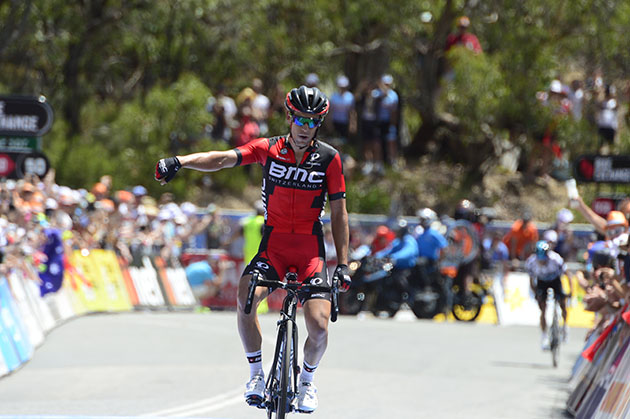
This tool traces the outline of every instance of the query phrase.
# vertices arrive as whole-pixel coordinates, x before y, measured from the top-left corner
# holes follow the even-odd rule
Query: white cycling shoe
[[[244,394],[245,399],[248,404],[254,406],[260,406],[264,400],[265,384],[265,380],[263,376],[259,375],[254,375],[246,384],[246,390]]]
[[[542,336],[542,340],[541,345],[542,350],[550,350],[550,341],[549,337],[546,333]]]
[[[317,389],[315,385],[311,383],[307,382],[300,382],[298,386],[298,405],[297,410],[301,413],[312,413],[318,406]]]

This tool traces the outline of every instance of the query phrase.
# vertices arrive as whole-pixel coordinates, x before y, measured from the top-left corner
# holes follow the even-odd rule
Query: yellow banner
[[[112,251],[97,249],[88,252],[84,251],[75,251],[72,256],[71,261],[77,271],[70,278],[68,284],[78,297],[79,304],[84,304],[88,311],[123,311],[132,309],[131,302],[124,285],[122,273],[115,255]]]

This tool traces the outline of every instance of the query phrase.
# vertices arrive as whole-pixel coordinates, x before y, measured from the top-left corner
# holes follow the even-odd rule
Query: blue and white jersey
[[[354,105],[354,97],[352,93],[348,91],[342,92],[344,93],[336,92],[330,97],[330,111],[333,122],[344,123],[349,123],[349,118],[350,112]]]
[[[393,113],[398,109],[398,105],[399,99],[397,93],[393,90],[389,89],[387,93],[383,95],[383,92],[381,92],[382,97],[379,109],[378,110],[378,120],[381,122],[390,122]]]
[[[566,265],[562,257],[554,251],[549,250],[547,253],[547,259],[540,261],[535,254],[530,255],[524,264],[529,275],[539,281],[551,281],[562,275],[566,269]]]

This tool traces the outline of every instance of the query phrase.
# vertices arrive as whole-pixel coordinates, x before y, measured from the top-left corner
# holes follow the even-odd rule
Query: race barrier
[[[587,340],[580,358],[576,362],[573,368],[571,379],[569,383],[572,391],[567,402],[567,411],[577,418],[596,418],[609,419],[630,417],[630,340],[630,313],[627,305],[606,323],[597,326]]]
[[[496,311],[496,322],[501,325],[524,325],[535,326],[539,325],[540,311],[534,294],[530,286],[530,279],[528,273],[515,271],[508,273],[503,279],[499,274],[494,277],[492,283],[492,294]],[[569,281],[573,282],[573,295],[567,301],[567,323],[569,327],[580,327],[589,328],[594,325],[595,313],[584,310],[582,302],[585,292],[577,283],[576,279],[563,276],[562,280],[565,293],[569,295]],[[546,317],[551,319],[551,313]],[[549,311],[553,307],[547,307]]]
[[[0,276],[0,377],[10,373],[32,358],[35,348],[44,343],[47,332],[69,319],[89,313],[130,311],[136,309],[188,309],[198,306],[198,302],[194,296],[182,267],[175,268],[169,267],[158,257],[144,256],[138,265],[130,266],[111,251],[98,249],[89,251],[75,251],[66,258],[62,286],[55,292],[42,294],[39,277],[35,268],[25,261],[11,268],[5,278]]]

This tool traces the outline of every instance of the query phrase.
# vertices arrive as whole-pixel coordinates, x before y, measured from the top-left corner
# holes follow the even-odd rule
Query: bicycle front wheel
[[[292,344],[293,323],[289,320],[285,325],[282,340],[282,361],[280,366],[280,396],[278,400],[277,413],[277,419],[284,419],[290,411],[291,400],[289,398],[289,389],[291,384],[290,377]]]
[[[555,311],[554,314],[550,332],[550,346],[552,357],[552,364],[554,368],[558,366],[559,351],[560,341],[560,334],[558,316]]]

